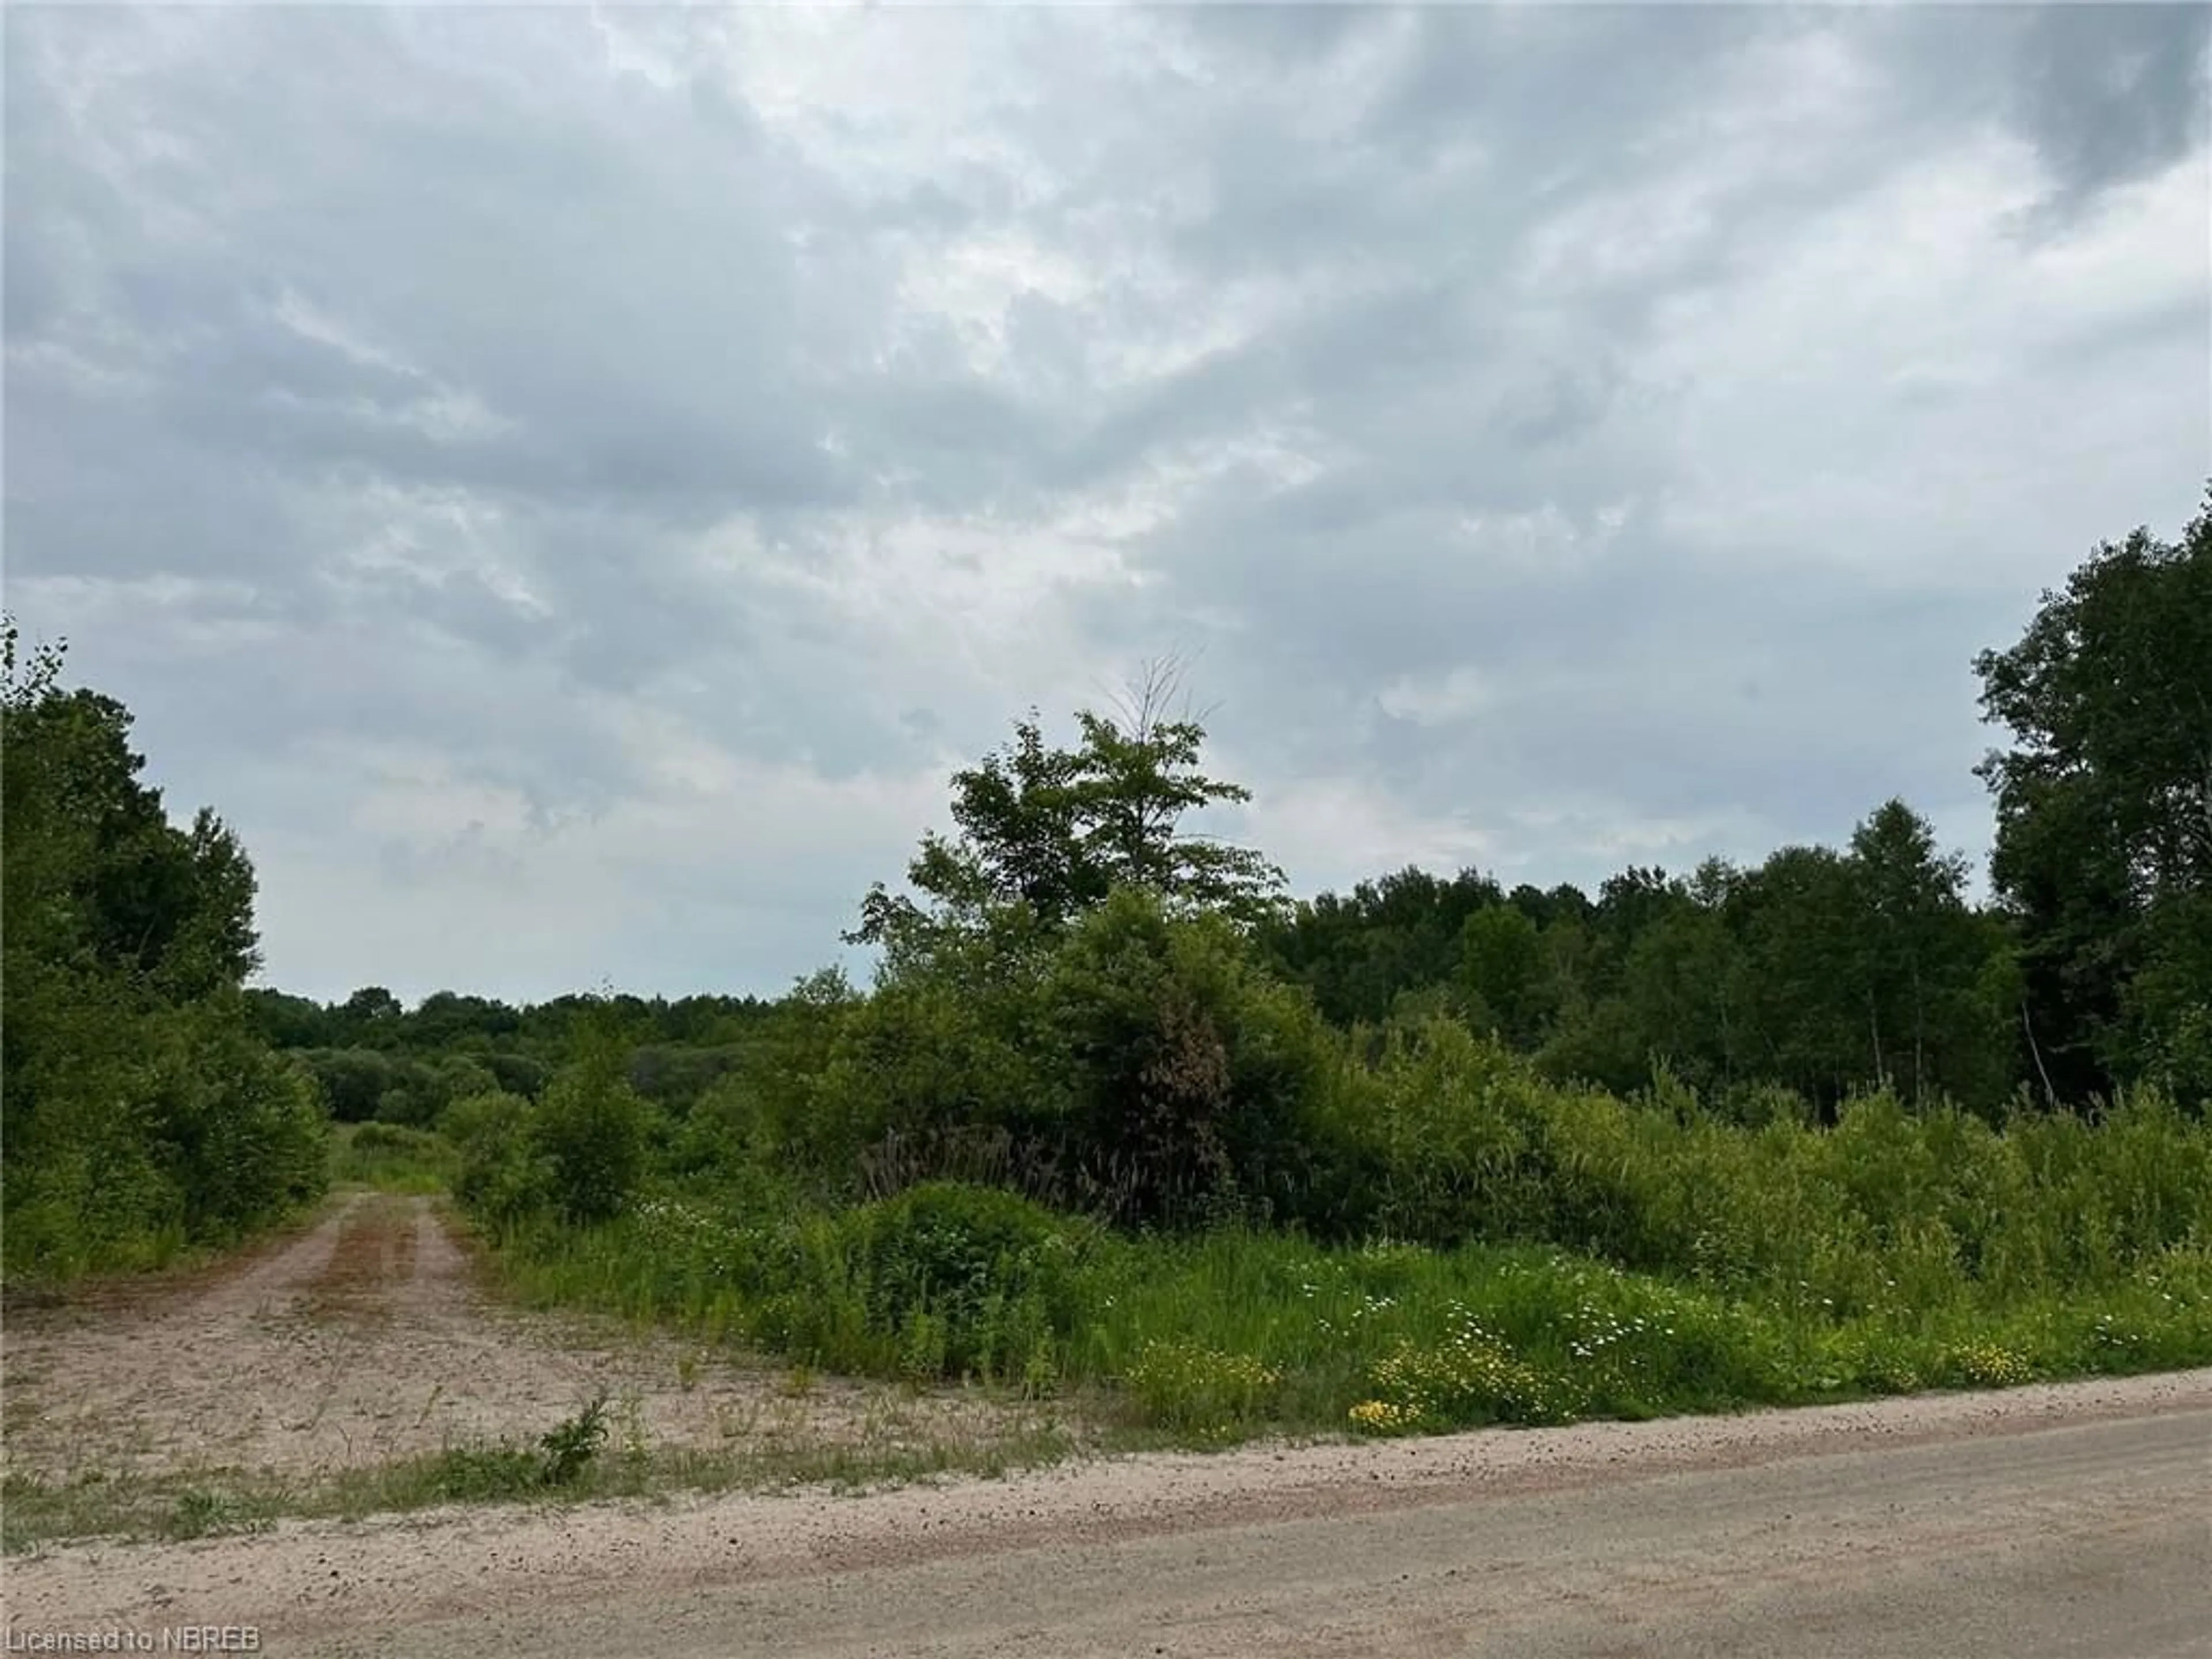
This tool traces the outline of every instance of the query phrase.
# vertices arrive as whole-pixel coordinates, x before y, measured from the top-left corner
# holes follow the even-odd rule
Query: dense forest
[[[112,699],[62,688],[58,653],[6,650],[5,1264],[11,1277],[59,1278],[231,1242],[320,1192],[329,1137],[433,1157],[521,1289],[678,1319],[823,1363],[1005,1377],[1111,1379],[1184,1426],[1327,1413],[1378,1428],[2021,1375],[2190,1357],[2212,1335],[2212,500],[2175,543],[2141,532],[2093,553],[2013,643],[1977,659],[1984,714],[2003,737],[1980,769],[1996,809],[1989,902],[1908,802],[1875,802],[1841,845],[1782,847],[1757,865],[1624,870],[1589,893],[1408,869],[1295,902],[1264,854],[1188,831],[1191,818],[1248,793],[1208,775],[1171,665],[1055,750],[1036,718],[951,783],[953,834],[925,836],[901,887],[871,890],[847,939],[880,952],[872,986],[824,969],[777,998],[581,994],[531,1007],[444,991],[410,1008],[378,986],[328,1005],[246,984],[258,966],[246,854],[211,812],[172,825]],[[1397,1310],[1391,1346],[1343,1345],[1339,1364],[1230,1309],[1277,1305],[1289,1283]],[[1655,1321],[1643,1370],[1561,1369],[1572,1319],[1517,1273]],[[1539,1272],[1526,1249],[1572,1252]]]

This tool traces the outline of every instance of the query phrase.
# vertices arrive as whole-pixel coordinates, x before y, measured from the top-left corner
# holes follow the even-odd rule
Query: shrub
[[[1316,1115],[1332,1068],[1331,1046],[1306,996],[1270,980],[1254,966],[1243,938],[1222,917],[1170,915],[1154,894],[1124,888],[1073,926],[1058,949],[1042,993],[1044,1029],[1054,1048],[1048,1070],[1067,1079],[1071,1107],[1065,1142],[1073,1164],[1114,1214],[1122,1220],[1182,1222],[1220,1214],[1224,1199],[1233,1207],[1296,1209],[1310,1193],[1304,1133]]]
[[[164,1012],[149,1030],[154,1062],[147,1106],[154,1139],[172,1164],[182,1199],[181,1220],[186,1236],[197,1243],[230,1243],[262,1222],[295,1209],[323,1192],[326,1180],[328,1123],[305,1071],[261,1043],[242,1018],[242,1006],[224,1002]]]
[[[535,1448],[504,1443],[451,1447],[427,1460],[419,1474],[426,1493],[435,1499],[459,1502],[478,1502],[514,1498],[577,1486],[599,1456],[608,1437],[606,1396],[602,1392],[575,1414],[538,1437]]]
[[[532,1056],[508,1052],[492,1052],[474,1056],[477,1062],[491,1074],[496,1090],[534,1099],[543,1090],[553,1070],[544,1062]]]
[[[557,1488],[573,1485],[602,1449],[608,1437],[606,1395],[602,1390],[577,1415],[557,1425],[540,1437],[539,1484]]]
[[[570,1224],[588,1225],[616,1214],[635,1184],[643,1161],[647,1105],[626,1081],[588,1066],[567,1068],[550,1083],[530,1118],[531,1144],[548,1168],[549,1196],[559,1214]]]
[[[391,1057],[377,1051],[357,1048],[311,1048],[300,1051],[300,1057],[315,1079],[332,1118],[340,1122],[366,1122],[378,1115],[382,1097],[394,1087],[395,1075]]]
[[[489,1222],[496,1231],[509,1232],[546,1208],[553,1201],[554,1174],[549,1160],[539,1151],[532,1131],[532,1103],[519,1096],[495,1092],[455,1101],[442,1117],[443,1130],[459,1152],[453,1193],[461,1204]]]
[[[629,1058],[627,1081],[643,1097],[680,1117],[690,1114],[697,1102],[720,1081],[738,1068],[749,1053],[743,1046],[700,1047],[664,1043],[641,1047]]]
[[[1392,1235],[1446,1246],[1470,1238],[1540,1237],[1549,1200],[1536,1176],[1541,1115],[1537,1087],[1519,1062],[1495,1040],[1477,1037],[1455,1020],[1431,1016],[1385,1027],[1376,1063],[1346,1078],[1349,1130],[1370,1148],[1381,1191],[1377,1224]]]
[[[842,1223],[871,1329],[900,1340],[903,1370],[929,1375],[975,1371],[1000,1375],[1024,1375],[1073,1328],[1080,1310],[1077,1273],[1086,1242],[1083,1228],[1004,1191],[933,1182],[849,1212]]]
[[[1062,1112],[1065,1084],[1053,1076],[1030,977],[1006,964],[994,973],[963,957],[949,957],[886,986],[844,1019],[802,1128],[785,1128],[782,1143],[818,1169],[832,1170],[842,1189],[864,1168],[879,1175],[888,1146],[944,1146],[963,1136],[1003,1135],[1009,1148],[1008,1172],[1049,1165]]]

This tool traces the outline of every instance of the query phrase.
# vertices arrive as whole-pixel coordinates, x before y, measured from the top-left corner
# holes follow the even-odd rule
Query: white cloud
[[[1194,651],[1197,700],[1221,703],[1210,769],[1256,789],[1249,813],[1224,816],[1311,890],[1413,863],[1592,884],[1615,866],[1836,838],[1893,792],[1967,846],[1987,832],[1970,656],[2017,633],[2034,599],[2100,538],[2187,514],[2212,453],[2212,155],[2181,64],[2204,62],[2204,21],[2190,9],[1779,13],[1712,9],[46,9],[10,15],[6,385],[9,600],[33,633],[71,633],[83,677],[126,700],[172,805],[222,809],[257,857],[272,977],[329,995],[367,981],[540,995],[610,975],[644,988],[775,988],[830,957],[868,879],[897,875],[946,783],[1036,703],[1051,725],[1165,650]]]

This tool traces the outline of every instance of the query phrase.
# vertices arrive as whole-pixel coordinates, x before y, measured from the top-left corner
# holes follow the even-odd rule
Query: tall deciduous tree
[[[1533,1047],[1550,1010],[1539,928],[1521,908],[1501,902],[1468,915],[1462,930],[1460,978],[1470,1010],[1511,1044]]]
[[[929,833],[908,871],[909,884],[933,902],[932,911],[876,884],[863,902],[861,926],[846,935],[847,942],[884,945],[894,961],[929,950],[944,928],[971,929],[988,911],[1020,907],[1048,934],[1127,886],[1156,893],[1172,910],[1210,912],[1254,923],[1276,911],[1282,873],[1256,852],[1182,830],[1185,816],[1211,806],[1248,801],[1249,790],[1206,776],[1198,767],[1206,733],[1197,719],[1170,711],[1182,690],[1182,670],[1171,661],[1148,668],[1113,717],[1086,709],[1077,715],[1081,743],[1071,750],[1048,747],[1036,716],[1017,724],[1015,742],[953,778],[954,839]]]
[[[1964,890],[1969,866],[1964,855],[1940,852],[1932,826],[1899,799],[1891,799],[1861,823],[1852,836],[1849,856],[1857,888],[1856,945],[1849,975],[1853,992],[1864,999],[1875,1070],[1917,1099],[1937,1091],[1985,1096],[2001,1090],[2010,1045],[2004,1030],[2011,1011],[1988,1007],[1983,998],[1987,965],[1998,940],[1966,904]]]
[[[2139,528],[2120,544],[2102,544],[2057,592],[2049,592],[2019,642],[1976,659],[1985,719],[2010,728],[2013,746],[1991,752],[1978,771],[1996,794],[1999,825],[1991,866],[1993,885],[2021,930],[2028,1026],[2062,1091],[2100,1090],[2149,1071],[2162,1038],[2145,1017],[2151,1006],[2169,1025],[2212,1005],[2212,993],[2190,948],[2191,932],[2167,920],[2194,910],[2212,887],[2212,490],[2202,512],[2173,544]],[[2139,986],[2146,975],[2157,990],[2148,1004]]]

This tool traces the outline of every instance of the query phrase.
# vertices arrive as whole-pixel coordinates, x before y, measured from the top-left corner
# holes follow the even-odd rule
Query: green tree
[[[279,1049],[308,1049],[328,1046],[334,1030],[329,1014],[321,1005],[310,999],[289,994],[270,988],[256,987],[243,993],[250,1018],[264,1039]]]
[[[1892,799],[1859,824],[1850,840],[1850,861],[1858,890],[1853,988],[1865,998],[1873,1070],[1917,1100],[1939,1091],[1978,1097],[1984,1103],[2002,1088],[2011,1011],[1986,1006],[1984,972],[1997,940],[1965,901],[1967,859],[1938,851],[1932,826],[1900,800]]]
[[[876,884],[864,901],[860,927],[845,936],[848,942],[884,945],[890,962],[933,949],[945,929],[973,928],[990,907],[1024,906],[1048,933],[1097,905],[1117,886],[1145,888],[1179,911],[1212,911],[1252,924],[1276,911],[1283,876],[1255,852],[1180,830],[1186,814],[1215,805],[1248,801],[1249,789],[1206,776],[1197,768],[1206,733],[1197,719],[1170,716],[1170,705],[1181,692],[1181,669],[1172,662],[1149,668],[1115,718],[1085,709],[1076,716],[1082,742],[1072,751],[1048,748],[1036,718],[1017,724],[1014,744],[953,778],[954,840],[928,833],[908,870],[908,883],[933,902],[932,911]]]
[[[1854,872],[1846,858],[1828,848],[1796,846],[1780,848],[1744,879],[1732,905],[1746,959],[1747,1043],[1763,1074],[1832,1109],[1853,1085],[1872,1080],[1877,1069],[1860,981],[1864,958],[1856,927],[1860,908]]]
[[[2020,931],[2027,1023],[2039,1057],[2062,1091],[2079,1097],[2142,1074],[2157,1062],[2163,1036],[2155,1021],[2185,1023],[2212,1003],[2186,928],[2165,926],[2162,915],[2187,914],[2212,884],[2212,489],[2178,543],[2163,543],[2140,527],[2120,544],[2104,543],[2040,606],[2017,644],[1976,658],[1984,719],[2010,728],[2013,746],[1990,753],[1978,771],[1995,793],[1999,823],[1991,866],[1992,885]],[[2148,973],[2150,994],[2131,989]]]
[[[1685,1082],[1707,1093],[1733,1086],[1744,1071],[1747,994],[1743,951],[1729,928],[1719,904],[1699,904],[1671,910],[1650,924],[1630,946],[1624,971],[1623,999],[1639,1041],[1640,1060],[1663,1061]]]
[[[1410,866],[1376,880],[1358,882],[1348,896],[1325,892],[1311,902],[1301,902],[1264,924],[1257,933],[1262,952],[1279,971],[1310,989],[1324,1017],[1340,1025],[1381,1023],[1410,995],[1431,1000],[1461,995],[1464,931],[1473,915],[1505,902],[1496,883],[1476,870],[1464,869],[1448,881]]]
[[[7,1272],[53,1276],[146,1263],[181,1245],[226,1243],[302,1200],[320,1184],[325,1122],[305,1073],[273,1054],[255,1032],[239,986],[256,963],[252,872],[241,847],[210,812],[198,813],[188,830],[172,825],[130,744],[131,714],[119,702],[90,690],[60,688],[61,647],[23,655],[12,617],[0,625],[0,857],[4,857],[4,939],[0,939],[0,1115],[7,1141],[0,1179]]]
[[[1304,994],[1273,981],[1254,964],[1247,940],[1220,915],[1173,915],[1154,891],[1126,886],[1064,934],[1042,988],[1036,1040],[1049,1045],[1050,1069],[1069,1080],[1072,1096],[1062,1152],[1085,1186],[1075,1196],[1105,1206],[1122,1220],[1188,1220],[1224,1202],[1264,1205],[1274,1215],[1303,1212],[1312,1198],[1306,1128],[1328,1061],[1318,1022]]]
[[[1502,903],[1480,909],[1468,917],[1462,929],[1460,980],[1470,1011],[1480,1023],[1491,1024],[1510,1043],[1526,1048],[1540,1041],[1549,1014],[1540,930],[1522,908]]]
[[[397,1044],[405,1016],[404,1006],[392,992],[380,985],[359,988],[343,1004],[332,1010],[343,1042],[366,1047],[387,1048]]]
[[[550,1081],[530,1116],[531,1144],[549,1172],[549,1195],[565,1222],[581,1225],[606,1220],[619,1212],[638,1181],[646,1152],[649,1108],[627,1079],[635,1025],[611,998],[594,999],[574,1023],[571,1060]]]

